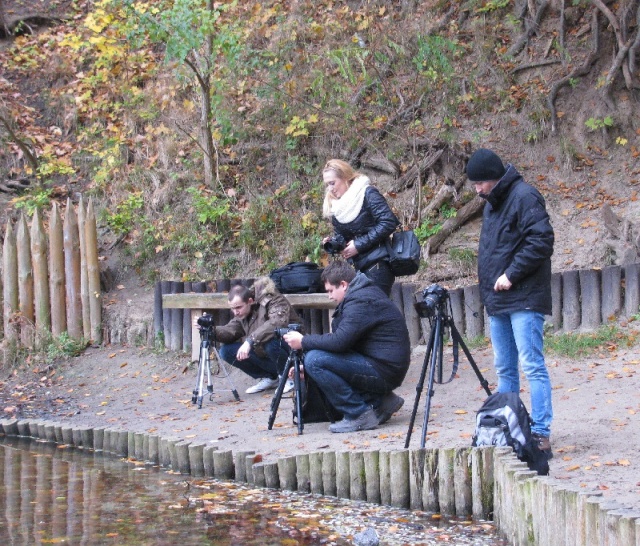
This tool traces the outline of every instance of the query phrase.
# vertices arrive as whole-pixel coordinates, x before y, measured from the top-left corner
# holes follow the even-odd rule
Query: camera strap
[[[453,365],[451,375],[447,381],[440,382],[436,381],[439,384],[445,384],[451,382],[456,376],[459,364],[459,345],[458,341],[454,338],[453,343]]]

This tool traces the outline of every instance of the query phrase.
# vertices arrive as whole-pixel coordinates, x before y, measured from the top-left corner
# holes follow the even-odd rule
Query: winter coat
[[[249,340],[257,355],[262,357],[267,356],[262,346],[274,337],[276,329],[284,327],[291,324],[300,322],[300,317],[283,295],[279,293],[271,279],[264,277],[255,282],[254,288],[256,293],[254,302],[250,313],[246,318],[242,319],[235,317],[225,326],[219,326],[215,328],[216,341],[223,343],[231,343],[241,340]]]
[[[551,315],[551,256],[553,252],[554,234],[545,206],[544,198],[537,190],[525,182],[519,172],[511,165],[507,165],[506,173],[487,196],[483,214],[483,221],[479,245],[478,270],[481,298],[489,315],[519,311],[527,309]],[[494,291],[495,281],[504,273],[512,284],[509,290]]]
[[[353,240],[358,253],[351,260],[355,269],[359,271],[365,271],[378,262],[389,258],[386,243],[399,224],[398,220],[385,199],[375,187],[369,186],[366,190],[361,210],[355,219],[347,223],[340,223],[335,217],[331,218],[335,233],[343,237],[346,243]]]
[[[323,334],[307,334],[302,339],[302,347],[304,351],[316,349],[334,353],[357,352],[368,358],[381,376],[395,388],[401,384],[406,374],[410,359],[410,344],[408,331],[404,318],[394,303],[362,273],[358,273],[349,285],[343,300],[336,308],[333,316],[331,333]]]

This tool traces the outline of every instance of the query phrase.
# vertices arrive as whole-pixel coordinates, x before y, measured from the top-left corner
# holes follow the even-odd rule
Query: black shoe
[[[392,392],[383,396],[380,406],[375,411],[378,420],[378,424],[381,425],[387,422],[393,414],[400,410],[404,403],[404,399]]]
[[[532,438],[534,442],[537,446],[547,457],[549,459],[553,458],[553,455],[549,438],[536,433],[532,433]]]

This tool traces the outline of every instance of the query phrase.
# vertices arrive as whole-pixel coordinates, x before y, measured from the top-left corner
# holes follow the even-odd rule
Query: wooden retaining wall
[[[324,451],[287,456],[268,463],[253,451],[232,451],[172,437],[108,428],[72,427],[47,420],[0,420],[0,434],[34,438],[147,462],[197,477],[208,477],[245,483],[255,486],[332,496],[403,508],[481,519],[494,519],[500,533],[514,546],[529,545],[547,546],[596,545],[640,546],[640,513],[604,500],[601,493],[560,485],[531,471],[507,448],[454,448],[336,452]]]
[[[612,266],[600,269],[566,271],[552,274],[552,313],[547,319],[555,332],[589,331],[620,317],[628,318],[638,313],[640,306],[640,263],[623,266]],[[252,286],[253,279],[226,279],[194,283],[171,281],[159,281],[155,287],[154,330],[156,338],[163,336],[166,348],[191,352],[190,314],[182,309],[162,309],[162,295],[172,293],[205,292],[227,292],[231,286],[238,284]],[[481,302],[478,284],[450,290],[451,310],[454,321],[462,336],[469,338],[480,336],[489,336],[487,316]],[[414,302],[422,297],[422,292],[429,284],[397,282],[392,287],[391,297],[405,317],[410,335],[411,345],[415,346],[424,341],[429,326],[427,321],[421,320],[415,311]],[[307,331],[313,333],[327,333],[329,329],[331,310],[303,309],[301,319]],[[225,324],[231,318],[228,310],[212,310],[216,325]]]
[[[55,202],[48,218],[47,230],[37,209],[29,227],[24,213],[14,227],[8,222],[6,228],[2,251],[2,268],[0,301],[3,310],[0,331],[0,338],[31,348],[50,335],[56,337],[66,331],[72,339],[92,341],[99,344],[102,340],[102,298],[101,294],[96,220],[92,201],[85,208],[82,197],[76,209],[68,199],[63,222]]]

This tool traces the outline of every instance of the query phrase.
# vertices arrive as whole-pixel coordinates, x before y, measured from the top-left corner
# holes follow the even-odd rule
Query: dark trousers
[[[239,348],[242,344],[241,342],[226,344],[222,345],[219,352],[222,359],[241,370],[250,376],[255,379],[268,378],[275,379],[282,374],[286,362],[289,355],[289,348],[287,344],[274,338],[263,345],[267,357],[258,356],[252,348],[247,359],[243,360],[236,360],[236,355]]]

